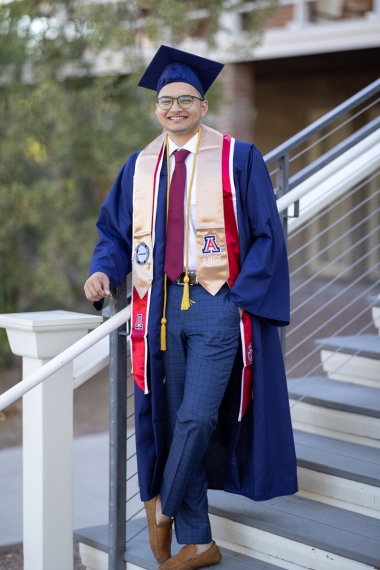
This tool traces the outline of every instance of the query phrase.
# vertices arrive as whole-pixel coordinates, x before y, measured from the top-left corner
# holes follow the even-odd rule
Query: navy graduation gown
[[[219,413],[218,425],[213,435],[205,458],[208,472],[209,487],[245,496],[256,501],[260,501],[297,492],[296,461],[285,374],[277,327],[289,324],[289,282],[287,256],[283,232],[269,175],[260,153],[253,144],[235,141],[233,165],[241,260],[241,271],[230,293],[232,301],[250,314],[253,342],[253,398],[240,422],[238,420],[240,401],[242,358],[238,350],[233,371]],[[165,214],[167,172],[165,158],[162,164],[158,195],[154,250],[154,270],[148,327],[148,371],[149,395],[135,387],[136,442],[141,500],[147,501],[158,494],[167,455],[163,366],[160,348],[160,320],[162,315],[164,254],[166,225]],[[100,211],[97,226],[100,238],[95,248],[90,268],[90,274],[100,270],[109,276],[111,289],[117,286],[131,270],[132,240],[133,179],[138,152],[130,157],[120,172]]]

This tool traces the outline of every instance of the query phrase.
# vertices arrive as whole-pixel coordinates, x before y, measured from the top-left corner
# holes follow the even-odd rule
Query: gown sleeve
[[[278,212],[274,193],[268,171],[260,153],[254,145],[250,145],[250,149],[242,167],[238,180],[237,189],[240,201],[240,217],[238,207],[238,215],[240,242],[244,242],[241,248],[241,271],[232,288],[230,295],[232,301],[249,313],[277,326],[285,326],[289,324],[290,317],[289,284],[289,275],[287,253],[283,230]]]
[[[95,247],[90,265],[90,275],[96,272],[104,272],[110,280],[110,289],[119,285],[131,270],[132,230],[133,219],[132,210],[133,176],[138,153],[130,157],[119,173],[100,210],[96,226],[99,236],[99,240]],[[101,301],[93,304],[99,311],[102,307],[103,303]]]

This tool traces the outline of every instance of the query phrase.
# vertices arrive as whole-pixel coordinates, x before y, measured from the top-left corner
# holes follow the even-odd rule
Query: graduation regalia
[[[218,424],[213,434],[205,457],[209,488],[220,489],[259,501],[295,493],[297,489],[296,461],[284,367],[277,327],[289,324],[289,281],[286,246],[269,175],[260,153],[254,145],[235,140],[225,134],[222,143],[222,176],[225,232],[228,252],[230,299],[244,310],[241,326],[241,344],[219,413]],[[135,396],[136,444],[141,500],[147,501],[158,495],[167,456],[163,358],[160,348],[160,334],[164,289],[164,263],[166,236],[166,207],[167,163],[164,146],[156,159],[154,182],[155,186],[151,239],[141,255],[153,255],[152,283],[142,298],[133,286],[132,332],[133,373],[136,381]],[[109,276],[111,289],[117,286],[132,269],[132,260],[140,251],[134,249],[133,233],[134,219],[134,186],[140,153],[134,153],[121,170],[100,211],[97,226],[100,238],[91,261],[90,273],[101,271]],[[152,77],[152,86],[157,85],[157,77]],[[167,55],[176,50],[165,48]]]

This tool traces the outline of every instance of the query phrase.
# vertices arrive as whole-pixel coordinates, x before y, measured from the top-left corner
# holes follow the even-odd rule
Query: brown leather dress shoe
[[[172,527],[173,521],[171,520],[161,523],[157,525],[156,520],[156,505],[157,497],[155,497],[149,501],[144,503],[148,523],[150,547],[155,558],[161,564],[167,561],[171,556]]]
[[[184,546],[177,555],[171,558],[159,567],[159,570],[192,570],[209,566],[219,563],[222,558],[221,552],[214,541],[212,545],[206,552],[196,555],[196,546],[192,544]]]

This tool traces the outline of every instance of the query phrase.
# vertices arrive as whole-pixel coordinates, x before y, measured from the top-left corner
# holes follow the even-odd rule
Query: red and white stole
[[[196,216],[197,274],[199,282],[214,296],[226,281],[232,287],[240,271],[240,252],[237,219],[235,189],[233,175],[233,153],[235,140],[227,135],[224,136],[208,127],[202,126],[201,139],[198,156]],[[132,364],[132,373],[139,388],[148,394],[147,367],[148,348],[147,337],[151,286],[153,279],[153,254],[159,178],[165,149],[165,134],[162,134],[145,148],[137,159],[134,178],[133,199],[132,318],[131,346]],[[252,337],[250,317],[244,312],[241,321],[241,330],[244,367],[242,373],[242,387],[239,420],[243,415],[252,397]]]

